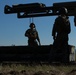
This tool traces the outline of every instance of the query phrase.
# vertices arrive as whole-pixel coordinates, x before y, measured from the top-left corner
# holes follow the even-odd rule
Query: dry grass
[[[50,64],[20,64],[18,63],[18,64],[17,63],[16,64],[15,63],[10,64],[8,63],[8,64],[3,64],[3,63],[0,63],[0,73],[10,73],[10,75],[17,75],[18,74],[18,75],[66,75],[67,74],[67,75],[72,75],[72,74],[69,74],[73,72],[76,73],[76,65],[50,65]],[[16,74],[13,74],[16,73]],[[73,75],[74,75],[74,74]]]

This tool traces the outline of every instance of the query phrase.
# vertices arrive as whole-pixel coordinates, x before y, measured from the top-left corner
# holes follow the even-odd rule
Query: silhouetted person
[[[31,23],[29,27],[30,27],[30,28],[26,30],[25,35],[27,38],[28,36],[28,46],[36,46],[41,45],[40,42],[39,36],[34,23]]]
[[[69,57],[68,56],[69,56],[68,54],[69,54],[69,46],[68,46],[68,40],[69,40],[68,34],[71,32],[71,28],[70,27],[69,17],[67,16],[67,9],[63,7],[63,8],[62,8],[59,10],[60,15],[55,19],[54,26],[53,25],[52,36],[53,36],[54,42],[53,42],[53,49],[54,49],[54,53],[61,52],[63,53],[63,55],[59,57],[62,57],[63,56],[64,59],[61,60],[68,61],[68,59]],[[65,53],[65,54],[64,54]],[[68,57],[68,58],[67,58]],[[60,59],[59,59],[60,60]]]

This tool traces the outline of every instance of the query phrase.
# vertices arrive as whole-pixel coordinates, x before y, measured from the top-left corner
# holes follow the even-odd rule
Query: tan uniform
[[[32,30],[32,29],[29,29],[25,32],[25,36],[28,37],[28,46],[38,46],[38,42],[39,42],[40,45],[40,41],[37,30],[35,29]],[[37,42],[37,41],[39,41]]]

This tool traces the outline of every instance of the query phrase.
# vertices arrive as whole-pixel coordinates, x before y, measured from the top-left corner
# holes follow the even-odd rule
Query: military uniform
[[[54,53],[59,53],[59,52],[62,52],[64,56],[64,57],[66,56],[65,54],[70,54],[68,53],[69,52],[68,50],[69,50],[69,47],[68,47],[68,40],[69,40],[68,35],[71,32],[71,28],[70,28],[70,22],[69,22],[69,18],[67,16],[64,15],[64,16],[62,16],[61,15],[59,16],[55,19],[54,26],[53,25],[52,36],[53,36],[54,42],[53,42],[53,49],[54,49]],[[66,53],[64,54],[64,53]],[[67,60],[67,59],[66,60]]]
[[[26,30],[28,31],[25,32],[25,36],[28,37],[28,46],[36,46],[40,45],[40,41],[37,30],[35,28],[31,29],[32,28]],[[38,43],[39,41],[39,45]]]

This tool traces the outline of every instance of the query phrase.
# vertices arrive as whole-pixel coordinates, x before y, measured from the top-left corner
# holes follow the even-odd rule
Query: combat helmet
[[[28,27],[32,27],[33,24],[35,29],[35,24],[34,23],[30,23],[30,26]]]
[[[59,9],[59,13],[62,14],[67,14],[68,13],[67,8],[63,7]]]

